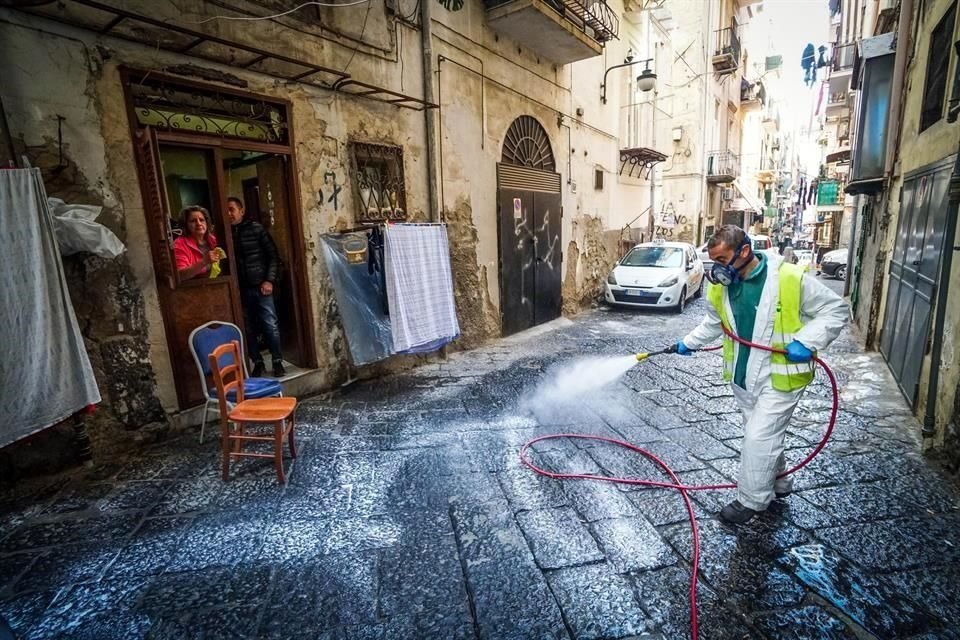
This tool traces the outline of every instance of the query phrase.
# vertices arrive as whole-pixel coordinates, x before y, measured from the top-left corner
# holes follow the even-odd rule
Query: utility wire
[[[349,7],[371,2],[371,0],[353,0],[352,2],[344,3],[334,3],[311,1],[303,3],[292,9],[277,14],[266,16],[230,16],[220,15],[214,16],[198,21],[183,21],[191,24],[202,24],[216,20],[252,21],[269,20],[286,16],[308,6],[328,7],[332,8]]]
[[[362,42],[372,5],[372,3],[368,3],[359,37],[357,39],[357,45],[354,47],[350,58],[341,73],[346,73],[356,54]],[[398,59],[400,55],[399,48],[398,50]],[[369,2],[369,0],[362,0],[365,2]],[[359,5],[359,2],[355,3]]]

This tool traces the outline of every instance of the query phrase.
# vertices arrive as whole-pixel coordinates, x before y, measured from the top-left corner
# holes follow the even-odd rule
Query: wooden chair
[[[281,484],[285,483],[282,449],[284,437],[288,438],[291,457],[296,457],[296,448],[294,438],[294,413],[297,402],[295,397],[278,397],[251,399],[244,399],[244,371],[239,341],[232,341],[214,349],[209,356],[210,369],[216,388],[219,403],[223,453],[222,474],[224,481],[228,480],[230,464],[233,457],[246,457],[273,458],[278,479]],[[245,441],[274,442],[274,454],[244,452],[242,448]],[[247,425],[264,425],[273,424],[274,431],[271,436],[263,433],[247,434],[246,429]],[[235,403],[228,403],[228,397],[233,401],[235,393]]]

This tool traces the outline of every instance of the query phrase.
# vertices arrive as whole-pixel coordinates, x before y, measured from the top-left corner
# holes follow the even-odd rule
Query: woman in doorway
[[[184,208],[181,212],[182,235],[173,242],[173,250],[180,279],[187,280],[206,274],[213,278],[218,276],[220,272],[219,260],[227,257],[223,249],[217,246],[217,238],[212,234],[207,209],[198,205],[191,205]]]

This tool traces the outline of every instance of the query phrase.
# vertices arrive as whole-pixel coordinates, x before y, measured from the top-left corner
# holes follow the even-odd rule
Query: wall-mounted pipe
[[[432,109],[424,109],[426,132],[427,178],[428,182],[427,186],[430,220],[435,222],[441,220],[443,215],[438,200],[437,173],[438,161],[438,114]],[[421,32],[423,63],[424,100],[427,104],[433,104],[435,95],[432,38],[432,2],[428,0],[420,3]]]

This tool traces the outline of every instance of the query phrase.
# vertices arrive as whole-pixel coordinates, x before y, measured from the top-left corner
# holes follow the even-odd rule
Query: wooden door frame
[[[286,157],[285,170],[285,186],[290,212],[291,253],[289,267],[294,295],[297,331],[305,368],[317,368],[317,356],[313,330],[314,326],[306,257],[306,250],[293,117],[293,105],[289,100],[225,87],[211,83],[191,81],[167,74],[122,66],[119,70],[122,90],[127,111],[131,142],[135,148],[138,132],[146,127],[139,126],[129,84],[147,75],[184,88],[202,91],[214,91],[243,98],[260,100],[283,108],[288,126],[286,144],[265,143],[241,138],[227,138],[202,132],[176,131],[154,128],[157,143],[206,148],[214,151],[216,162],[214,178],[218,187],[212,197],[222,208],[224,195],[223,171],[221,154],[223,150],[259,151]],[[141,197],[146,198],[146,186],[143,181],[144,170],[138,152],[134,151]],[[161,316],[166,327],[171,324],[170,312],[161,304]],[[237,298],[237,319],[242,327],[244,317]],[[151,260],[156,263],[155,244],[151,243]],[[237,283],[235,269],[231,269],[231,282]],[[168,345],[169,352],[170,333],[165,329]],[[158,289],[166,285],[157,280]]]

